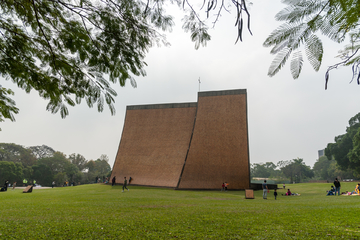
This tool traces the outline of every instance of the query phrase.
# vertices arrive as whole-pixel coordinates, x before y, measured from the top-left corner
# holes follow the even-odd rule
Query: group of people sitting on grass
[[[341,195],[360,195],[360,184],[359,182],[356,186],[354,191],[350,192],[346,191],[347,192],[342,192]],[[331,195],[336,195],[336,190],[334,186],[331,186],[331,188],[329,191],[328,190],[326,195],[328,196]]]
[[[342,195],[360,195],[360,183],[358,183],[357,186],[356,186],[354,191],[350,192],[347,191],[342,193]]]
[[[289,188],[285,194],[285,196],[298,196],[301,194],[297,193],[292,193]],[[282,195],[284,195],[283,193]]]
[[[333,186],[330,187],[332,188],[328,191],[327,192],[327,196],[331,195],[335,195],[335,187]]]

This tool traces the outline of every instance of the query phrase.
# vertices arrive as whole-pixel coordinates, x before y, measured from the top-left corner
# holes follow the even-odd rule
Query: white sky
[[[267,76],[268,67],[275,56],[269,54],[270,49],[262,46],[265,39],[280,23],[275,21],[273,16],[284,7],[279,0],[257,0],[251,8],[251,27],[253,36],[244,30],[243,41],[235,45],[236,36],[235,17],[224,13],[214,30],[211,30],[212,39],[206,47],[195,50],[189,34],[182,30],[181,11],[174,12],[176,25],[171,33],[166,34],[171,46],[151,48],[145,60],[148,64],[146,77],[136,78],[138,87],[133,89],[128,81],[125,87],[113,86],[119,95],[115,99],[116,115],[112,117],[108,108],[99,114],[96,108],[89,109],[85,102],[79,106],[69,107],[70,115],[65,119],[61,119],[60,114],[52,114],[46,110],[47,101],[39,97],[37,92],[26,93],[15,86],[12,82],[1,79],[0,84],[15,91],[14,99],[21,112],[15,116],[16,122],[6,121],[1,123],[0,142],[21,144],[26,147],[44,144],[68,155],[74,153],[82,154],[87,160],[96,159],[105,154],[109,156],[111,168],[114,162],[120,140],[127,105],[191,102],[197,102],[198,78],[201,78],[201,91],[214,91],[232,89],[247,89],[248,97],[248,110],[250,158],[250,163],[269,162],[276,163],[281,160],[289,160],[299,157],[312,167],[317,158],[317,151],[326,147],[327,143],[334,141],[334,137],[344,133],[349,119],[359,112],[360,88],[355,82],[349,84],[351,77],[351,68],[344,68],[332,71],[327,91],[324,90],[324,75],[327,67],[339,61],[335,56],[343,46],[324,40],[324,60],[319,72],[315,72],[305,59],[303,70],[298,80],[292,80],[289,63],[273,78]]]

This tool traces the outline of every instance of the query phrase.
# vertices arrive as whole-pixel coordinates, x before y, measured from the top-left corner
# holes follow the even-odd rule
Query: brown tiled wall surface
[[[116,175],[116,183],[122,183],[126,175],[128,180],[130,176],[133,179],[131,184],[154,186],[173,187],[177,185],[189,145],[190,137],[193,129],[196,107],[179,107],[144,109],[127,110],[125,120],[123,131],[119,148],[113,168],[111,179]]]
[[[228,189],[246,189],[250,187],[247,121],[247,107],[246,90],[228,90],[213,92],[199,92],[198,103],[165,104],[128,106],[123,131],[111,178],[116,175],[116,183],[123,183],[124,176],[133,178],[131,184],[153,186],[172,187],[182,189],[220,189],[223,182],[229,182]]]
[[[179,189],[220,189],[223,182],[229,182],[228,189],[245,189],[250,187],[249,170],[248,140],[247,125],[247,106],[246,94],[235,94],[233,95],[207,96],[200,96],[198,100],[198,106],[196,122],[189,152],[179,186]]]

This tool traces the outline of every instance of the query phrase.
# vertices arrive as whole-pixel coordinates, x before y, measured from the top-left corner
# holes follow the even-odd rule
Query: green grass
[[[130,186],[130,191],[121,192],[121,187],[96,184],[62,188],[35,190],[31,193],[23,194],[21,189],[0,193],[0,239],[171,239],[175,238],[184,239],[335,239],[341,238],[348,239],[360,239],[360,196],[325,196],[331,184],[316,183],[310,184],[302,184],[288,185],[293,192],[301,193],[301,196],[280,196],[285,190],[279,190],[278,200],[274,201],[273,190],[269,192],[268,200],[262,200],[262,191],[255,191],[255,199],[244,199],[244,191],[230,191],[225,193],[218,191],[177,191],[170,189],[151,188]],[[342,183],[342,191],[352,191],[356,183]]]

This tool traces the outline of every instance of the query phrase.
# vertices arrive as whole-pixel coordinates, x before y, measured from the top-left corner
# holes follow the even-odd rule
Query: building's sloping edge
[[[121,170],[117,167],[117,159],[120,154],[120,150],[121,142],[122,141],[125,127],[126,120],[127,114],[127,110],[125,113],[123,128],[122,130],[120,139],[118,147],[113,166],[111,174],[109,181],[110,182],[112,182],[113,177],[115,177],[119,175],[119,171]],[[119,183],[123,181],[119,178],[115,180],[115,183]]]
[[[178,182],[176,188],[177,190],[179,187],[179,185],[181,181],[182,175],[183,174],[186,163],[186,162],[188,155],[190,149],[191,143],[193,136],[196,120],[197,112],[197,105],[196,103],[196,108],[195,115],[193,123],[193,126],[191,134],[189,141],[189,143],[188,147],[184,161],[183,166],[181,170]]]

